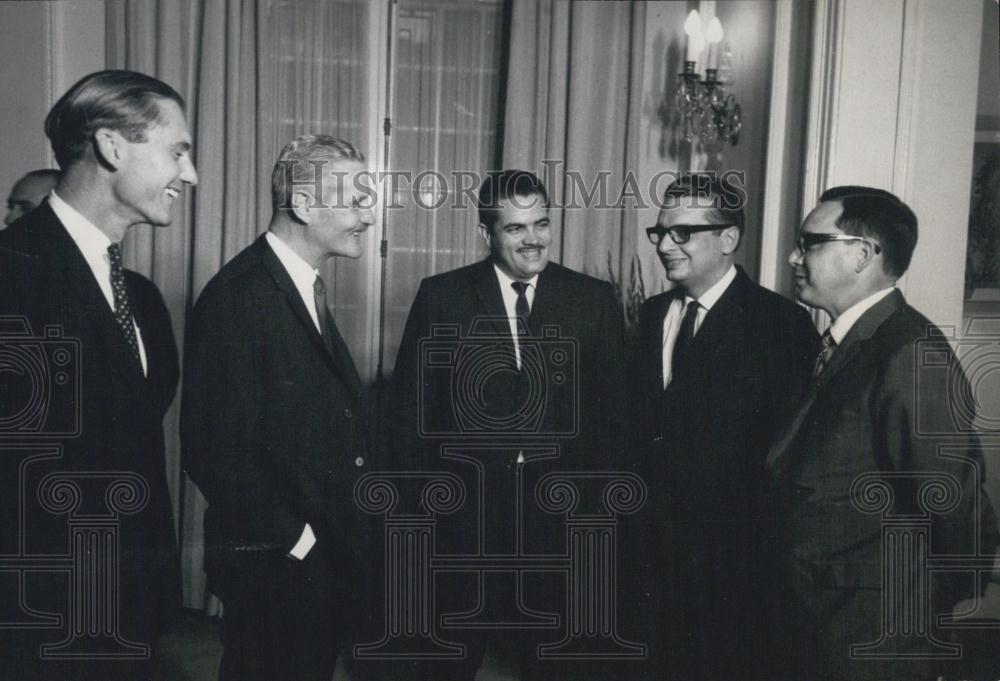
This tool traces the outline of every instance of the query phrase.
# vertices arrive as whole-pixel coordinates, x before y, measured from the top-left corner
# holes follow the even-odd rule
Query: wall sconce
[[[724,34],[721,23],[717,17],[713,18],[703,34],[701,17],[696,10],[692,10],[685,21],[684,28],[687,40],[684,70],[675,94],[676,103],[682,117],[685,141],[692,142],[694,137],[700,138],[703,144],[720,144],[728,141],[732,146],[737,144],[742,125],[741,108],[734,95],[725,93],[724,85],[731,78],[731,56],[728,46],[722,47],[721,42]],[[704,81],[700,78],[697,68],[697,63],[707,41],[708,49]]]

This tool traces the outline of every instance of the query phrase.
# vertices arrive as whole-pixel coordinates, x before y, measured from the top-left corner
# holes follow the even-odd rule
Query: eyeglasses
[[[725,224],[697,224],[691,225],[679,224],[668,228],[658,225],[646,228],[646,232],[650,242],[657,246],[662,241],[664,236],[669,235],[673,243],[680,245],[689,241],[690,237],[694,233],[724,229],[733,225]]]
[[[804,232],[799,235],[795,245],[796,252],[802,254],[821,244],[836,241],[861,241],[871,246],[877,255],[881,252],[880,246],[862,237],[844,234],[820,233],[812,233]]]

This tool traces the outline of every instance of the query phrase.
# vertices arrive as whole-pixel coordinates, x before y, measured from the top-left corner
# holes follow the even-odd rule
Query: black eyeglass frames
[[[700,232],[725,229],[733,225],[725,224],[678,224],[668,228],[660,225],[656,225],[645,229],[650,242],[657,246],[662,241],[664,236],[669,235],[673,243],[680,245],[688,242],[692,234]]]
[[[839,241],[860,241],[869,244],[877,255],[881,250],[879,245],[863,237],[845,234],[821,233],[815,233],[803,232],[799,236],[795,243],[796,253],[803,254],[811,249],[824,243]]]

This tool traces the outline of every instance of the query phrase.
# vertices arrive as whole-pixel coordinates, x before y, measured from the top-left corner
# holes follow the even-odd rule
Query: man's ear
[[[721,235],[722,251],[724,255],[728,255],[736,251],[740,243],[740,236],[739,229],[733,225],[723,230]]]
[[[873,263],[877,254],[876,254],[874,244],[866,239],[858,242],[861,246],[855,272],[860,273]]]
[[[312,221],[313,203],[312,198],[307,192],[299,190],[294,192],[291,197],[290,213],[300,222],[304,224],[308,224]]]
[[[482,237],[486,243],[488,247],[492,247],[491,228],[484,223],[479,223],[479,229]]]
[[[99,128],[94,135],[94,145],[95,153],[99,161],[112,169],[118,169],[122,164],[126,150],[123,137],[117,131],[105,128]]]

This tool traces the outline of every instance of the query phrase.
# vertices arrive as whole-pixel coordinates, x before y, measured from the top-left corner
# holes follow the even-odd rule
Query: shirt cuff
[[[316,543],[316,538],[310,525],[306,523],[298,541],[295,545],[289,552],[288,556],[302,561],[305,558]]]

